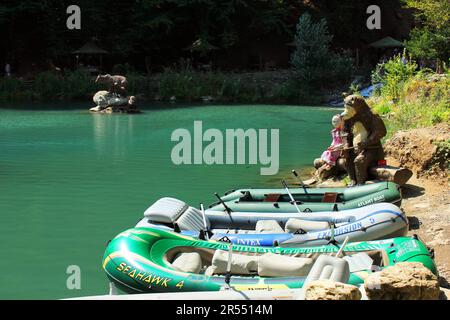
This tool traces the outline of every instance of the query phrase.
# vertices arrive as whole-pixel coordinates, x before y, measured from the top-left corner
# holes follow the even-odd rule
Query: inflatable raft
[[[186,235],[202,238],[208,233],[210,239],[216,240],[226,237],[233,243],[260,246],[302,247],[324,245],[334,241],[342,242],[348,236],[350,241],[362,241],[383,239],[405,235],[408,229],[408,220],[402,211],[395,205],[388,203],[380,203],[360,208],[336,212],[298,213],[236,212],[226,213],[222,211],[206,210],[204,217],[201,211],[177,199],[165,197],[157,201],[144,212],[144,217],[135,227],[148,227],[164,229],[171,231],[176,230]]]
[[[273,248],[236,245],[215,241],[204,241],[172,232],[150,228],[134,228],[122,232],[109,242],[102,261],[102,267],[110,280],[120,289],[128,293],[198,291],[219,291],[227,285],[237,290],[280,289],[301,288],[315,261],[322,255],[330,255],[338,252],[339,248],[333,245],[321,246],[309,248]],[[359,286],[367,274],[404,261],[420,262],[434,273],[437,272],[434,262],[424,244],[415,238],[403,237],[386,240],[350,243],[346,245],[343,251],[349,262],[348,283]],[[228,265],[228,251],[231,247],[231,260]]]
[[[401,202],[401,196],[398,184],[390,182],[380,182],[376,183],[348,188],[293,188],[289,189],[296,202],[295,206],[285,189],[241,189],[228,191],[220,198],[231,211],[250,212],[297,212],[297,207],[303,212],[311,212],[353,209],[380,202],[389,202],[400,206]],[[223,204],[219,201],[210,205],[208,209],[215,210],[224,210]]]

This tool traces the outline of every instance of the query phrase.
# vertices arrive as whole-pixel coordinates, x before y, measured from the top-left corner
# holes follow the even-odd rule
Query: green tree
[[[333,84],[338,81],[344,81],[349,79],[353,71],[353,60],[347,55],[342,55],[334,53],[330,49],[330,44],[333,37],[328,30],[326,20],[322,18],[318,23],[313,23],[310,13],[304,13],[300,18],[296,28],[295,42],[296,48],[291,58],[291,64],[293,65],[297,81],[303,86],[306,86],[312,89],[316,89],[322,86]]]
[[[450,1],[446,0],[403,0],[406,7],[416,9],[415,17],[421,25],[412,30],[410,36],[410,40],[406,41],[406,46],[409,52],[416,58],[421,59],[436,60],[438,69],[441,69],[442,61],[448,61],[450,57]]]

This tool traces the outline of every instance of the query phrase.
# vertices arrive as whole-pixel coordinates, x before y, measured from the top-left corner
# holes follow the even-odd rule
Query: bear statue
[[[384,159],[384,152],[382,147],[381,140],[386,134],[386,128],[381,118],[376,114],[372,113],[370,108],[362,97],[355,95],[344,95],[344,111],[341,115],[344,121],[342,133],[344,142],[343,151],[342,155],[345,161],[344,166],[351,180],[350,185],[360,185],[365,183],[368,177],[370,167],[377,165],[379,160]]]
[[[127,84],[127,80],[125,76],[115,75],[111,76],[110,74],[106,74],[104,75],[98,75],[95,81],[95,83],[105,84],[109,85],[108,91],[112,93],[114,93],[122,95],[126,95]]]

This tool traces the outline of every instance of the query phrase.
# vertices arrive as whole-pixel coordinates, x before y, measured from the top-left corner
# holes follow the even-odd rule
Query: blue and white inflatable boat
[[[408,221],[401,209],[390,203],[379,203],[360,208],[336,212],[332,211],[325,212],[306,213],[233,212],[206,210],[203,215],[201,210],[190,206],[180,200],[166,197],[157,201],[144,212],[144,216],[135,227],[150,227],[176,231],[186,235],[214,240],[228,240],[237,244],[261,246],[302,247],[325,245],[335,241],[341,244],[347,236],[349,242],[376,240],[401,236],[405,235],[408,229]]]

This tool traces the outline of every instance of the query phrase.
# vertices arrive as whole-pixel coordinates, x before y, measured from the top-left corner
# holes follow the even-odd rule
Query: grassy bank
[[[170,101],[173,96],[178,102],[200,102],[205,97],[212,97],[215,102],[238,103],[289,103],[320,104],[325,97],[309,94],[308,90],[293,80],[291,71],[285,70],[269,72],[240,73],[202,72],[187,68],[165,69],[164,72],[147,76],[132,72],[125,74],[128,81],[128,95],[137,95],[139,100],[152,100]],[[28,81],[18,78],[0,78],[0,101],[79,101],[90,101],[96,91],[107,89],[94,83],[95,77],[81,70],[62,73],[46,72],[38,74],[33,81]]]
[[[448,69],[442,74],[438,74],[429,69],[418,70],[416,63],[412,60],[405,57],[397,56],[390,60],[384,64],[378,65],[372,76],[374,82],[381,83],[382,86],[368,102],[375,112],[381,115],[385,120],[388,130],[388,137],[392,136],[396,131],[421,127],[431,126],[443,122],[450,122],[450,74]]]

